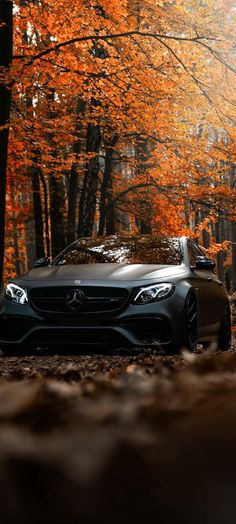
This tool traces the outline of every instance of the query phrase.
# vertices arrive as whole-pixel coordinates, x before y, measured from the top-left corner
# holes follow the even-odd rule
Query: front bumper
[[[131,346],[140,346],[144,347],[169,345],[178,341],[180,337],[178,330],[179,322],[172,319],[171,308],[172,297],[164,301],[143,306],[135,306],[130,304],[116,316],[107,314],[102,316],[93,314],[89,316],[83,315],[74,316],[52,315],[48,318],[40,317],[29,304],[21,305],[2,300],[0,311],[0,343],[1,347],[30,345],[36,347],[44,347],[73,345],[80,346],[108,346],[112,347]]]

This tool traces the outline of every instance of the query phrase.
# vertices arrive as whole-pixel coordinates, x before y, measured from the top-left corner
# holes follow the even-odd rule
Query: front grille
[[[57,287],[51,287],[35,288],[30,291],[30,299],[33,306],[38,310],[44,312],[75,314],[82,313],[88,313],[112,311],[120,309],[127,299],[129,295],[128,290],[123,288],[92,286],[84,286],[76,287],[61,286]],[[84,296],[84,302],[80,305],[75,303],[75,309],[70,307],[67,302],[68,295],[72,295],[73,299],[73,291],[83,292]]]
[[[49,346],[70,346],[74,345],[81,346],[81,345],[86,346],[90,345],[95,347],[100,345],[105,346],[114,347],[127,345],[128,343],[124,336],[112,329],[99,329],[95,330],[87,329],[81,329],[77,330],[65,329],[55,330],[44,328],[46,329],[40,329],[31,334],[27,342],[32,345],[51,347]]]

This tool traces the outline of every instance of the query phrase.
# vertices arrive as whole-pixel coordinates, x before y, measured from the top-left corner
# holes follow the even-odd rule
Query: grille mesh
[[[61,286],[57,287],[51,287],[35,288],[30,291],[30,297],[32,305],[38,310],[48,312],[55,312],[72,314],[96,312],[113,311],[122,307],[128,297],[129,293],[127,289],[111,287],[91,286],[70,287],[68,286]],[[66,300],[69,293],[74,290],[78,290],[83,292],[85,296],[85,303],[75,311],[74,311],[67,305]]]

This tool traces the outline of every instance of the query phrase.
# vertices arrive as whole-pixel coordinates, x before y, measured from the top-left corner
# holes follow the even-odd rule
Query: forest
[[[80,237],[124,234],[187,235],[197,240],[217,261],[219,277],[225,281],[228,291],[234,291],[236,287],[235,144],[236,99],[235,94],[235,3],[218,0],[160,0],[70,0],[0,0],[0,178],[0,272],[4,281],[33,267],[35,260],[44,256],[53,257],[67,244]]]
[[[0,517],[2,524],[99,524],[141,523],[176,524],[231,524],[235,518],[236,362],[235,325],[231,344],[230,308],[223,281],[232,304],[236,305],[236,166],[235,151],[236,129],[236,3],[228,0],[0,0],[0,288],[10,280],[0,299]],[[156,237],[187,235],[184,246],[195,246],[198,256],[182,270],[183,251],[178,241],[180,258],[168,262],[174,273],[166,272],[166,261],[149,263],[135,238],[140,261],[129,264],[141,276],[128,278],[125,263],[114,270],[114,280],[109,280],[113,264],[99,264],[105,273],[102,286],[91,282],[99,270],[85,264],[73,275],[64,264],[32,270],[39,278],[31,289],[26,274],[42,256],[51,260],[68,244],[80,237],[85,261],[91,245],[102,244],[102,251],[95,251],[95,261],[110,262],[106,255],[106,243],[128,246],[127,237],[140,234],[144,245],[152,234]],[[165,326],[171,327],[167,335],[181,334],[178,347],[168,349]],[[129,330],[135,341],[126,348],[122,335]],[[88,269],[94,272],[88,286],[82,277]],[[198,338],[198,318],[208,337]],[[217,264],[206,258],[193,241],[197,242]],[[69,286],[56,273],[69,275]],[[201,289],[197,258],[203,275]],[[160,276],[152,273],[159,263]],[[168,243],[165,237],[152,242]],[[53,287],[50,272],[56,275]],[[145,265],[149,273],[145,281]]]

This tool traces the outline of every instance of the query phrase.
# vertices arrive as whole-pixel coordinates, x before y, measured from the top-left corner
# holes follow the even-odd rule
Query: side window
[[[191,266],[195,266],[197,256],[203,256],[204,254],[201,250],[196,244],[191,241],[189,241],[188,244],[188,251],[189,261]]]

